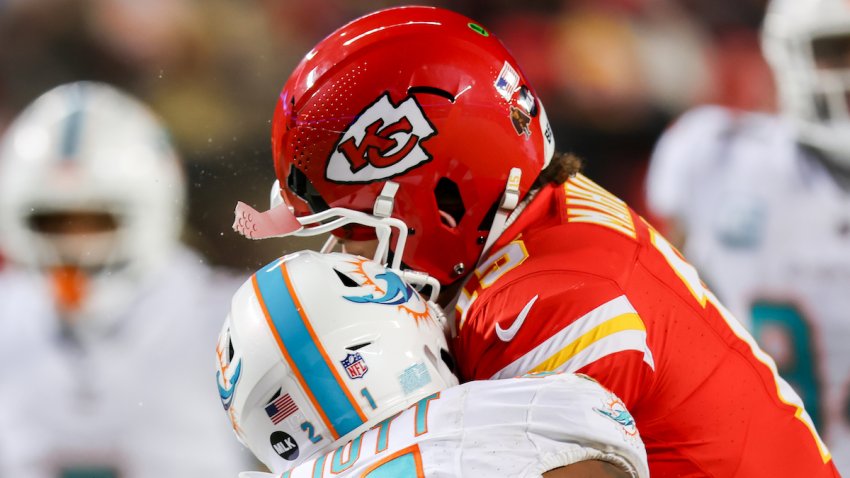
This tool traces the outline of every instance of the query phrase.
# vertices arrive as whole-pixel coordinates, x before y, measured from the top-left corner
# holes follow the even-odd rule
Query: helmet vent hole
[[[455,364],[453,359],[449,352],[445,349],[440,349],[440,355],[443,362],[448,368],[452,373],[455,373]]]
[[[356,351],[369,345],[373,342],[365,342],[363,343],[362,343],[346,347],[346,350],[352,351]]]
[[[441,178],[434,189],[434,193],[441,221],[448,227],[453,228],[457,227],[460,223],[465,213],[465,208],[457,184],[448,178]]]
[[[280,388],[268,399],[267,404],[269,404],[278,398],[279,398],[282,392],[282,388]]]
[[[333,269],[337,276],[345,287],[359,287],[360,285],[354,280],[348,276],[335,269]]]
[[[447,91],[439,88],[427,86],[415,86],[408,88],[408,94],[411,95],[419,93],[425,94],[429,94],[439,96],[447,99],[451,102],[454,103],[456,99],[454,95]]]
[[[233,345],[232,340],[228,339],[228,354],[227,361],[228,363],[232,362],[235,352]]]
[[[321,197],[304,172],[292,165],[286,180],[288,189],[298,197],[307,203],[313,213],[320,212],[330,208],[327,204]]]

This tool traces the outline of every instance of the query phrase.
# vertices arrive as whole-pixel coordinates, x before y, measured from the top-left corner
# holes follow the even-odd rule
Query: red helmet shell
[[[473,268],[481,253],[489,225],[487,220],[503,193],[510,170],[518,166],[523,172],[519,193],[524,196],[553,153],[554,143],[544,110],[521,70],[503,45],[480,25],[461,15],[443,9],[428,7],[404,7],[384,10],[359,18],[331,34],[306,55],[284,86],[275,111],[272,141],[277,176],[282,184],[284,197],[300,216],[312,211],[307,197],[319,195],[326,205],[370,212],[385,180],[399,182],[393,216],[402,219],[412,231],[402,260],[411,267],[428,272],[444,284],[454,281]]]

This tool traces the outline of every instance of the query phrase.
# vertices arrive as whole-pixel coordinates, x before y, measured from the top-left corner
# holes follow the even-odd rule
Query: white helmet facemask
[[[303,251],[286,256],[261,269],[236,292],[217,346],[219,395],[239,438],[268,468],[278,473],[337,447],[371,427],[428,396],[458,383],[454,376],[445,335],[445,323],[438,306],[424,299],[394,271],[372,260],[348,254]]]
[[[850,168],[850,4],[844,0],[772,0],[764,21],[762,36],[763,51],[776,77],[782,111],[794,123],[799,141],[824,153],[826,158],[846,168]]]
[[[42,95],[18,116],[4,135],[0,144],[0,247],[11,261],[42,271],[51,277],[61,316],[77,329],[95,333],[110,328],[124,313],[146,279],[163,265],[170,251],[176,246],[184,215],[185,186],[178,159],[161,124],[142,103],[111,87],[100,83],[80,82],[60,86]],[[100,226],[78,226],[94,219]]]

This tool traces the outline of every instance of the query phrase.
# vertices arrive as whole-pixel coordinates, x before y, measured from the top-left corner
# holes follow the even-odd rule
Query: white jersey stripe
[[[552,370],[565,371],[575,371],[604,356],[621,351],[636,350],[644,353],[644,360],[654,371],[654,360],[646,342],[646,333],[644,324],[625,296],[619,296],[589,312],[495,374],[491,378],[508,378],[522,375],[529,372]]]

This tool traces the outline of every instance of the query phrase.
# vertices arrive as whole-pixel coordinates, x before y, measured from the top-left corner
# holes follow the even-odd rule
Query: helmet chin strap
[[[520,168],[511,168],[505,189],[499,207],[494,217],[493,222],[478,260],[482,260],[487,257],[487,254],[492,246],[508,226],[508,220],[516,207],[518,206],[520,197],[519,189],[522,172]]]

